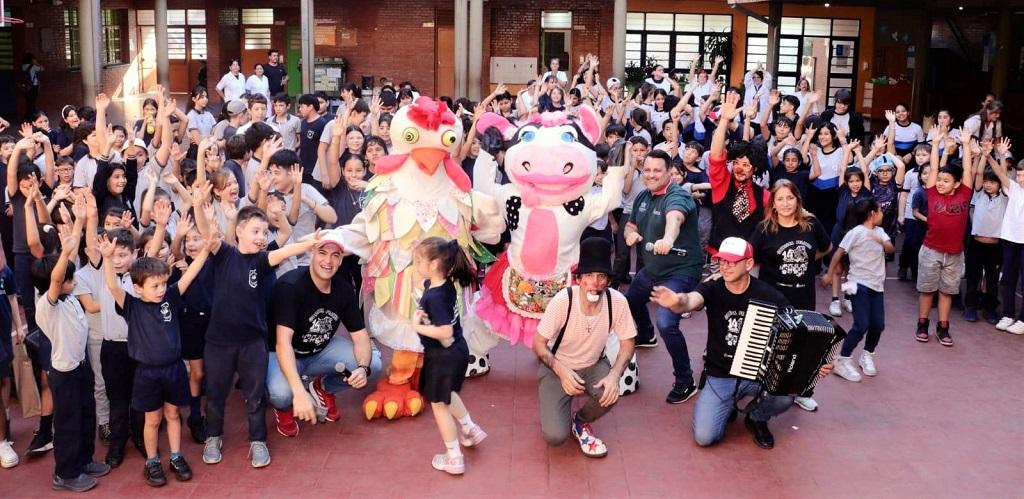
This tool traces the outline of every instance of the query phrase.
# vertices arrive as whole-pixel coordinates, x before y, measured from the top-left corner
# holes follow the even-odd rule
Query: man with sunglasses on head
[[[774,438],[766,424],[770,419],[783,413],[791,407],[794,397],[762,394],[763,388],[758,382],[734,377],[729,374],[750,299],[770,303],[782,308],[790,305],[785,297],[772,286],[749,274],[754,265],[752,246],[746,241],[737,237],[727,237],[721,243],[715,256],[720,268],[720,277],[703,282],[691,293],[677,293],[665,287],[656,286],[651,294],[652,301],[677,313],[707,308],[708,328],[705,367],[705,380],[694,409],[692,427],[695,440],[702,447],[714,445],[724,437],[727,425],[734,417],[738,401],[745,397],[753,397],[756,402],[744,419],[745,425],[753,435],[755,443],[762,448],[769,449],[774,446]],[[833,366],[825,364],[818,375],[827,376]]]

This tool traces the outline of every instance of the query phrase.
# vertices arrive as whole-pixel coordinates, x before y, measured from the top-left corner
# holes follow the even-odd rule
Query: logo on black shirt
[[[166,322],[170,322],[172,319],[169,303],[163,302],[160,308],[160,312],[165,323]]]
[[[258,274],[256,269],[249,269],[249,276],[248,283],[251,288],[256,289],[258,285]]]

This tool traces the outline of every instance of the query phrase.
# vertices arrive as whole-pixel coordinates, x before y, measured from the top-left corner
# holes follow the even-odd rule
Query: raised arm
[[[111,144],[106,133],[107,127],[106,111],[110,103],[110,99],[105,93],[99,93],[94,100],[96,113],[95,126],[95,131],[97,138],[98,146],[101,156],[106,156],[109,152]]]
[[[885,110],[885,117],[888,123],[888,126],[886,130],[887,140],[887,148],[886,152],[891,155],[896,155],[895,144],[896,116],[894,110]],[[936,133],[939,129],[934,125],[931,130]],[[935,143],[941,140],[937,135]],[[933,161],[933,165],[937,165],[938,161]]]
[[[1003,189],[1010,189],[1011,180],[1008,175],[1007,155],[1012,146],[1009,137],[1002,137],[996,145],[996,149],[1000,157],[999,161],[993,164],[993,170],[999,178],[1002,185]],[[978,168],[978,177],[981,178],[983,168]],[[981,185],[981,181],[977,180],[977,185]]]
[[[924,188],[927,189],[934,187],[936,182],[940,163],[938,149],[943,137],[938,137],[938,139],[932,142],[931,155],[931,167],[927,176],[924,180]],[[970,154],[970,147],[964,147],[964,161],[968,161]],[[933,125],[933,131],[937,130],[937,125]]]
[[[275,267],[288,258],[294,256],[300,255],[309,251],[319,243],[321,236],[320,229],[308,236],[302,241],[289,244],[279,249],[272,251],[268,254],[268,260],[271,266]]]
[[[738,113],[737,105],[740,100],[740,96],[734,93],[728,95],[721,106],[720,111],[721,117],[719,123],[715,130],[711,144],[711,158],[722,158],[724,154],[727,127],[726,124],[734,119]]]
[[[65,281],[67,268],[69,261],[77,254],[82,232],[84,220],[78,220],[73,226],[71,230],[61,236],[62,248],[57,262],[50,274],[50,282],[46,293],[48,301],[52,304],[55,304],[59,298]]]
[[[158,116],[161,127],[161,139],[159,147],[154,155],[154,159],[158,165],[162,168],[168,164],[170,157],[172,141],[172,133],[169,118],[176,110],[176,104],[174,99],[165,99],[164,96],[163,88],[158,86],[157,89],[158,111]],[[200,141],[196,140],[197,144]]]
[[[704,306],[704,296],[697,292],[681,293],[676,293],[670,289],[662,286],[655,286],[651,294],[650,299],[654,302],[663,307],[671,309],[675,313],[682,313],[699,309]]]
[[[125,299],[125,292],[117,278],[114,270],[112,260],[116,245],[114,238],[103,238],[100,243],[100,251],[103,257],[103,262],[102,266],[106,285],[114,298],[117,305],[123,307]]]
[[[961,183],[969,188],[973,188],[973,174],[972,151],[970,147],[965,147],[963,153],[963,157],[962,161],[963,165],[963,169]],[[933,171],[938,169],[932,167]],[[933,150],[934,152],[934,145]]]
[[[197,276],[206,262],[211,249],[215,245],[219,248],[220,243],[217,237],[207,237],[206,242],[199,253],[185,271],[177,283],[179,293],[184,294]]]

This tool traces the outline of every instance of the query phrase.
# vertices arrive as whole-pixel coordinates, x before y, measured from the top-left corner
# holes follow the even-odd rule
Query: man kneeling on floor
[[[636,331],[625,296],[608,287],[611,265],[611,245],[606,239],[594,237],[582,241],[579,265],[575,271],[577,285],[562,290],[552,298],[538,326],[532,347],[543,364],[539,367],[539,401],[543,436],[549,445],[556,446],[564,442],[571,432],[578,442],[583,453],[589,457],[604,457],[608,451],[604,443],[593,434],[590,424],[607,413],[619,398],[619,380],[633,354]],[[604,349],[613,330],[621,343],[613,366],[604,355]],[[571,413],[573,397],[585,395],[589,398],[579,411]]]
[[[371,373],[381,369],[380,354],[371,344],[353,286],[338,272],[344,255],[341,240],[332,230],[321,237],[321,244],[311,251],[311,263],[288,272],[277,281],[273,293],[272,323],[276,333],[275,351],[269,353],[267,381],[270,402],[275,409],[277,431],[285,437],[294,437],[300,432],[296,419],[316,424],[319,410],[322,414],[320,419],[332,422],[341,417],[333,395],[347,386],[356,389],[364,388]],[[350,339],[334,334],[341,323],[349,331]]]
[[[752,247],[743,238],[729,237],[723,240],[715,256],[719,264],[721,277],[702,282],[692,293],[676,293],[666,287],[655,287],[651,295],[653,301],[678,313],[707,308],[708,328],[705,369],[706,380],[695,405],[692,426],[694,438],[699,446],[711,446],[724,438],[727,424],[735,417],[737,402],[745,397],[754,397],[756,403],[745,416],[745,426],[752,432],[756,445],[768,450],[774,446],[774,438],[768,427],[768,420],[783,413],[792,406],[794,397],[768,395],[759,382],[730,376],[730,370],[750,299],[775,304],[780,308],[790,305],[785,297],[773,287],[749,274],[754,265]],[[832,365],[822,366],[820,377],[830,374]]]

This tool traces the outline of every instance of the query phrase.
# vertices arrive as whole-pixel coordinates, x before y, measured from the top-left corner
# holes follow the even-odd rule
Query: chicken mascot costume
[[[501,186],[495,182],[496,161],[485,151],[481,151],[474,166],[474,189],[493,198],[504,210],[504,217],[512,236],[508,249],[488,271],[468,322],[483,321],[486,327],[471,327],[467,339],[471,352],[471,362],[467,376],[481,375],[489,370],[486,352],[498,342],[479,333],[488,330],[513,344],[521,342],[530,349],[534,333],[550,299],[563,288],[572,284],[572,273],[579,259],[580,239],[586,227],[620,206],[625,172],[620,164],[608,169],[601,190],[592,190],[598,170],[595,146],[602,139],[601,120],[590,106],[580,106],[577,120],[561,112],[547,112],[531,116],[527,123],[517,128],[500,116],[488,113],[478,121],[478,130],[496,127],[510,144],[504,155],[505,172],[510,183]],[[621,385],[628,384],[636,387],[636,366],[634,357],[620,384],[620,390],[629,394]],[[618,341],[612,346],[617,353]]]
[[[375,175],[368,183],[363,208],[350,224],[340,229],[348,253],[358,254],[363,264],[361,294],[366,310],[369,333],[378,341],[394,350],[388,373],[364,401],[363,410],[368,420],[382,415],[389,419],[419,414],[425,401],[417,390],[419,370],[422,365],[422,344],[411,324],[422,289],[414,277],[413,250],[417,241],[434,236],[457,240],[471,258],[487,253],[474,243],[474,233],[483,242],[496,242],[504,228],[495,201],[471,192],[471,180],[452,158],[462,141],[462,124],[443,102],[420,96],[415,102],[397,111],[391,123],[393,153],[377,161]],[[473,293],[467,289],[462,293],[461,306],[468,306]]]

